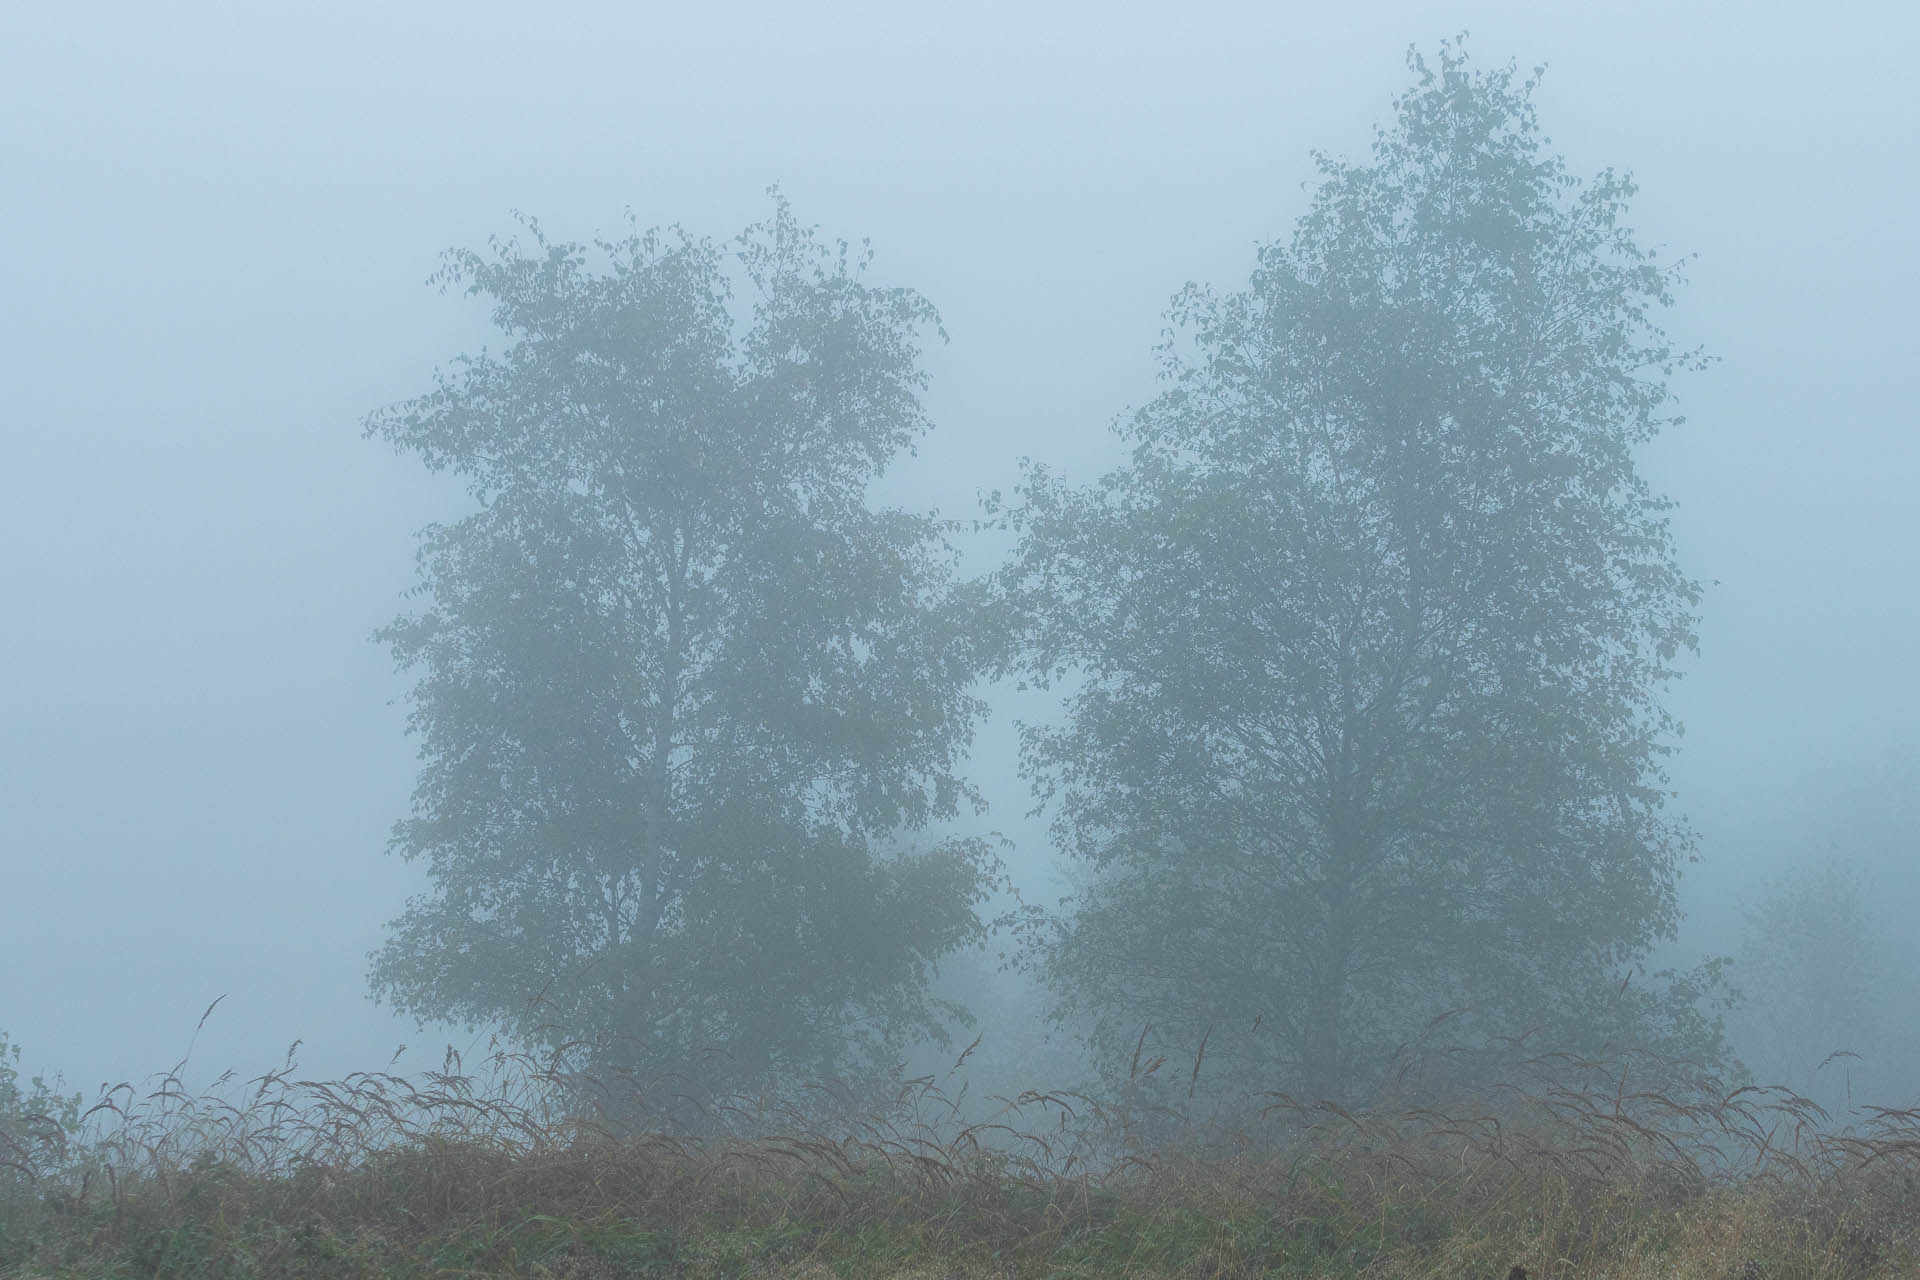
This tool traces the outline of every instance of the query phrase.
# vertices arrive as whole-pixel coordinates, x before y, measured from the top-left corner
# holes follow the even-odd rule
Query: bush
[[[0,1030],[0,1204],[15,1199],[43,1177],[63,1167],[69,1143],[81,1123],[81,1094],[65,1095],[58,1091],[63,1082],[56,1077],[51,1085],[42,1075],[35,1075],[22,1088],[19,1064],[22,1049]]]

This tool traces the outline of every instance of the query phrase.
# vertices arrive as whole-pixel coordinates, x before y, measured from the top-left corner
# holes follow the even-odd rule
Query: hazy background
[[[397,675],[368,635],[403,606],[416,528],[458,508],[459,493],[359,435],[366,411],[428,389],[432,368],[491,339],[480,309],[422,286],[442,249],[508,233],[520,208],[565,238],[618,229],[624,212],[724,238],[767,213],[770,182],[831,235],[873,238],[878,280],[917,286],[942,308],[952,343],[932,352],[934,437],[886,482],[888,498],[966,518],[979,491],[1012,485],[1023,453],[1087,478],[1116,458],[1107,422],[1152,392],[1152,348],[1169,294],[1189,280],[1244,285],[1256,242],[1289,234],[1317,148],[1358,157],[1408,79],[1404,51],[1467,30],[1476,61],[1549,65],[1538,100],[1546,131],[1577,172],[1629,167],[1643,183],[1635,220],[1644,241],[1699,256],[1670,327],[1724,359],[1679,387],[1690,422],[1644,456],[1648,474],[1673,497],[1683,567],[1709,581],[1701,657],[1672,699],[1690,730],[1672,775],[1703,852],[1683,891],[1693,917],[1674,959],[1731,949],[1739,917],[1789,868],[1835,856],[1859,875],[1904,965],[1920,896],[1920,691],[1910,662],[1920,628],[1920,448],[1914,302],[1920,282],[1920,109],[1909,67],[1920,23],[1908,5],[1454,4],[808,6],[336,4],[40,7],[11,12],[0,48],[0,999],[0,1028],[82,1090],[175,1063],[209,1001],[227,995],[192,1050],[197,1068],[265,1071],[298,1036],[311,1075],[382,1066],[403,1040],[417,1066],[468,1035],[416,1028],[365,999],[365,955],[422,879],[383,850],[414,776]],[[974,759],[1022,883],[1045,897],[1058,877],[1013,765],[1011,717],[1047,709],[1003,697]]]

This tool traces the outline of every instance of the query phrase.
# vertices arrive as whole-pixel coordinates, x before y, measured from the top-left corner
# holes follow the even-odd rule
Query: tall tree
[[[1582,184],[1545,147],[1526,82],[1507,70],[1477,71],[1450,45],[1434,67],[1410,54],[1416,80],[1364,165],[1317,156],[1322,180],[1290,240],[1263,248],[1248,288],[1223,296],[1193,285],[1176,297],[1162,354],[1165,391],[1116,427],[1134,447],[1129,465],[1084,488],[1031,467],[1007,515],[1020,540],[1003,582],[1034,678],[1073,681],[1062,721],[1024,730],[1025,761],[1055,809],[1057,841],[1081,862],[1081,891],[1033,936],[1066,1010],[1103,1015],[1109,1051],[1148,1021],[1193,1045],[1214,1028],[1207,1060],[1258,1080],[1342,1098],[1363,1090],[1398,1045],[1439,1011],[1464,1005],[1486,1039],[1546,1023],[1552,1035],[1624,1020],[1691,1042],[1712,1034],[1679,997],[1621,992],[1621,978],[1676,922],[1675,879],[1692,837],[1664,812],[1663,755],[1676,728],[1657,696],[1693,639],[1698,587],[1675,566],[1662,501],[1636,472],[1632,450],[1668,422],[1668,375],[1698,362],[1652,323],[1673,278],[1620,222],[1633,184],[1610,170]]]
[[[919,294],[865,283],[868,255],[822,244],[779,200],[773,217],[728,245],[640,230],[591,246],[553,242],[529,219],[520,242],[447,254],[439,282],[489,300],[506,349],[463,359],[426,395],[369,416],[366,431],[465,479],[478,509],[423,533],[418,562],[426,605],[381,632],[401,668],[416,673],[410,722],[423,758],[410,817],[395,825],[392,850],[425,865],[433,886],[394,921],[370,971],[375,992],[421,1018],[502,1024],[529,1043],[601,1038],[600,1066],[694,1078],[702,1089],[748,1088],[886,1070],[907,1036],[940,1031],[926,985],[932,961],[981,935],[976,913],[996,865],[979,842],[951,841],[918,856],[885,853],[903,833],[953,815],[975,795],[955,770],[983,706],[968,693],[981,657],[945,613],[962,605],[940,521],[867,505],[867,483],[926,429],[919,341],[939,318]],[[752,310],[731,306],[743,280]]]

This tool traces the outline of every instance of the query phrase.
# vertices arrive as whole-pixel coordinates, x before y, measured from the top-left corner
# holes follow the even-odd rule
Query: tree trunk
[[[1345,939],[1336,933],[1330,933],[1320,965],[1312,977],[1301,1058],[1302,1085],[1309,1098],[1341,1100],[1351,1092],[1351,1084],[1345,1073],[1344,1019],[1346,987],[1347,947]]]

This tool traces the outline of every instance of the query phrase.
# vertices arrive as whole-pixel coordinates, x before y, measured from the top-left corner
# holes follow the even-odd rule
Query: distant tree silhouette
[[[1208,1061],[1255,1085],[1337,1098],[1364,1092],[1432,1015],[1464,1006],[1451,1030],[1487,1047],[1532,1028],[1541,1042],[1715,1053],[1714,1026],[1692,1004],[1706,973],[1668,985],[1620,981],[1677,924],[1676,876],[1693,838],[1664,808],[1672,722],[1659,697],[1693,639],[1698,586],[1675,565],[1666,510],[1636,470],[1633,450],[1671,421],[1667,374],[1701,364],[1652,323],[1675,278],[1622,225],[1632,182],[1608,170],[1583,186],[1545,146],[1526,82],[1507,69],[1476,72],[1458,47],[1443,46],[1437,66],[1411,55],[1416,81],[1365,165],[1320,158],[1322,181],[1290,239],[1265,247],[1246,290],[1225,295],[1194,285],[1175,298],[1162,357],[1165,391],[1117,427],[1134,448],[1129,464],[1089,487],[1070,487],[1035,465],[1004,513],[1020,544],[1001,580],[1027,678],[1069,689],[1064,721],[1027,727],[1024,760],[1054,812],[1057,842],[1084,870],[1065,912],[1028,916],[1028,949],[1065,1009],[1098,1015],[1107,1059],[1120,1062],[1142,1022],[1187,1051],[1211,1031]]]

